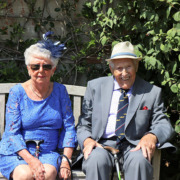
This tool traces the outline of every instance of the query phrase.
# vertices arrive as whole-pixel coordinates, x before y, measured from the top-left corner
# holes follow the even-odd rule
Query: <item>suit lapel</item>
[[[131,96],[128,109],[126,119],[125,128],[125,130],[133,117],[138,108],[142,98],[143,98],[144,94],[142,91],[143,88],[146,88],[144,87],[142,87],[141,79],[137,76],[136,75],[136,79],[133,87]]]
[[[113,76],[110,76],[102,83],[101,88],[101,98],[102,102],[101,106],[102,120],[102,131],[99,135],[99,139],[102,136],[106,126],[110,109],[111,102],[113,90],[114,85],[113,81],[114,82]],[[142,87],[142,80],[137,76],[134,84],[128,109],[126,118],[125,129],[126,129],[133,117],[135,113],[138,108],[142,98],[143,98],[144,94],[142,90],[146,87]]]
[[[112,96],[114,81],[113,76],[111,76],[107,78],[106,81],[103,82],[101,86],[101,93],[102,97],[101,98],[102,102],[101,106],[102,112],[101,110],[102,114],[102,126],[103,132],[104,132],[107,122],[110,108]]]

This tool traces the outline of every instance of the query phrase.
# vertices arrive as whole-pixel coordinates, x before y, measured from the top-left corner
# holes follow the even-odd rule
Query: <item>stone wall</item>
[[[66,30],[67,17],[62,14],[61,2],[64,0],[30,0],[32,1],[24,0],[6,0],[8,1],[4,1],[9,5],[7,7],[3,8],[3,4],[4,3],[0,2],[0,29],[4,30],[7,26],[8,27],[7,34],[1,35],[0,36],[0,42],[10,37],[10,31],[12,31],[12,29],[11,25],[13,25],[16,23],[21,25],[24,29],[23,39],[27,39],[33,37],[39,37],[41,33],[42,32],[46,32],[52,25],[52,30],[57,34],[62,36],[63,37],[66,35],[67,29]],[[73,20],[78,22],[76,14],[81,10],[84,0],[80,0],[76,2],[76,12],[72,11],[71,12],[71,16]],[[39,28],[38,32],[38,34],[35,29],[35,28]],[[51,21],[54,25],[50,24]],[[29,2],[34,2],[34,4],[32,3]],[[60,11],[57,10],[60,9]],[[38,26],[39,23],[39,27]]]

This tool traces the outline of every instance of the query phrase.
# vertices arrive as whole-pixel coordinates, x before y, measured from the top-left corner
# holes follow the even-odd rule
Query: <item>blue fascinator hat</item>
[[[43,35],[43,40],[38,42],[38,43],[42,46],[40,47],[48,50],[51,52],[51,56],[56,59],[61,57],[62,55],[63,50],[65,50],[66,49],[65,44],[62,43],[61,45],[60,41],[54,41],[49,38],[55,33],[51,31],[50,31],[44,34]]]

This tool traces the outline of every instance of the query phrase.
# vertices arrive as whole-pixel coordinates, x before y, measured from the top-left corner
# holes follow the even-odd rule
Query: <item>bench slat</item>
[[[84,96],[86,88],[87,87],[80,86],[70,85],[66,85],[65,83],[65,87],[66,87],[69,94],[71,95],[80,96]]]
[[[9,93],[10,88],[19,83],[0,83],[0,93]]]
[[[81,112],[81,97],[79,96],[74,96],[73,101],[73,112],[75,120],[75,125],[77,125],[79,116]]]
[[[0,94],[0,138],[1,138],[4,131],[4,124],[5,110],[5,94]]]
[[[68,94],[78,96],[84,96],[86,88],[86,87],[81,86],[69,85],[64,84],[67,89],[68,93]],[[0,83],[0,94],[3,93],[9,93],[10,88],[11,88],[15,85],[19,83]]]
[[[4,176],[0,173],[0,180],[7,180]]]
[[[154,155],[152,163],[153,167],[153,180],[159,180],[160,178],[160,169],[161,155],[161,150],[156,150]]]

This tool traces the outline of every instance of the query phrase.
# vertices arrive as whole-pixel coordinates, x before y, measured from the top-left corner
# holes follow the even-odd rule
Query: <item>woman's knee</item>
[[[31,171],[28,165],[20,165],[16,167],[12,173],[11,176],[13,179],[14,180],[32,180],[33,178],[32,172]]]
[[[57,171],[55,167],[52,165],[48,164],[44,164],[45,172],[46,172],[45,175],[45,179],[48,180],[55,180],[57,175]]]

